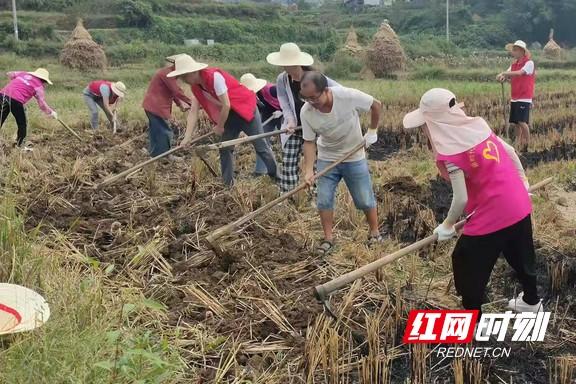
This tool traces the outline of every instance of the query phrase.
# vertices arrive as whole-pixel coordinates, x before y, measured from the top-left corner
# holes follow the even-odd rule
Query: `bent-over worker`
[[[455,225],[464,211],[469,216],[452,255],[452,262],[455,286],[465,309],[481,311],[485,296],[485,290],[498,257],[502,253],[510,266],[515,270],[524,291],[509,301],[509,308],[519,312],[532,312],[543,311],[543,306],[537,292],[537,285],[531,216],[532,206],[528,190],[529,186],[521,163],[514,149],[494,134],[484,119],[480,117],[469,117],[457,103],[455,95],[448,90],[436,88],[428,91],[422,96],[419,109],[404,116],[404,126],[409,129],[423,126],[433,148],[437,165],[442,176],[451,182],[453,193],[452,204],[445,220],[435,230],[439,241],[444,241],[456,236]]]
[[[126,87],[123,82],[113,82],[105,80],[96,80],[89,83],[89,85],[84,89],[83,94],[84,100],[90,112],[90,123],[92,130],[97,130],[99,126],[99,113],[98,108],[101,108],[104,112],[108,120],[111,127],[115,124],[115,114],[121,101],[125,97]]]

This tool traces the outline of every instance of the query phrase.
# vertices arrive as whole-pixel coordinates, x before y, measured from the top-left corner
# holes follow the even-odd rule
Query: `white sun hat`
[[[262,79],[256,78],[253,74],[249,73],[246,73],[240,77],[240,82],[247,88],[255,93],[256,93],[262,89],[267,83],[266,79]]]
[[[273,65],[278,66],[308,66],[313,65],[314,61],[313,57],[309,54],[301,51],[299,47],[294,43],[286,43],[281,45],[280,51],[271,53],[266,58],[267,62]]]
[[[44,68],[39,68],[35,70],[37,71],[29,72],[27,73],[33,76],[45,81],[49,84],[51,85],[53,84],[49,78],[49,71]]]
[[[0,283],[0,335],[21,332],[31,330],[41,326],[50,318],[50,310],[48,305],[43,297],[31,289],[17,285],[4,283]]]
[[[112,92],[121,98],[125,97],[126,89],[126,87],[124,83],[120,81],[113,83],[111,85]]]
[[[208,64],[200,63],[196,61],[190,56],[186,54],[182,54],[177,56],[175,59],[175,70],[169,73],[168,73],[167,77],[175,77],[186,74],[199,71],[208,67]]]
[[[518,47],[522,49],[527,53],[529,53],[529,51],[525,42],[521,40],[518,40],[513,43],[510,43],[506,45],[506,49],[507,51],[511,51],[513,48],[514,47]]]
[[[405,115],[402,123],[406,129],[417,128],[426,124],[425,129],[436,152],[443,155],[452,155],[464,152],[486,140],[492,133],[491,129],[483,118],[467,116],[463,109],[463,103],[456,103],[456,97],[449,89],[435,88],[425,92],[420,101],[420,108]]]
[[[182,54],[177,54],[169,56],[168,55],[165,59],[166,61],[171,63],[174,64],[176,59],[184,54],[180,53]]]

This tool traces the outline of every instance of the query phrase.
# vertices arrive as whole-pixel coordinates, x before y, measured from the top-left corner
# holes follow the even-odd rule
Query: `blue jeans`
[[[258,175],[267,175],[268,171],[266,164],[260,157],[261,156],[256,156],[256,161],[255,166],[254,173]],[[263,132],[265,133],[272,132],[280,128],[283,118],[279,118],[270,121],[270,122],[263,126]],[[266,139],[266,140],[271,147],[270,138]]]
[[[104,110],[103,99],[90,93],[89,89],[85,89],[83,93],[83,97],[85,102],[90,112],[90,123],[93,130],[97,129],[99,125],[99,112],[98,108]]]
[[[376,200],[374,194],[367,159],[357,161],[340,163],[325,175],[320,177],[317,182],[317,208],[320,210],[333,210],[335,195],[339,183],[343,178],[345,182],[357,209],[365,211],[376,207]],[[332,163],[318,159],[317,164],[318,173],[320,172]]]
[[[149,153],[151,157],[155,157],[169,150],[171,147],[173,136],[173,132],[166,120],[152,113],[145,111],[149,121],[149,128],[148,132],[149,140]]]

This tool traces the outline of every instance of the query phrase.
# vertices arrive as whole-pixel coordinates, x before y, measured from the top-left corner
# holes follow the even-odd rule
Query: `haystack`
[[[359,43],[357,33],[352,25],[347,36],[346,41],[342,50],[352,55],[357,57],[362,56],[364,49]]]
[[[89,32],[84,28],[82,20],[80,19],[72,33],[70,38],[65,44],[60,56],[60,63],[73,69],[85,70],[92,69],[104,69],[107,64],[107,59],[103,48],[93,40]]]
[[[386,19],[381,25],[378,31],[374,36],[371,44],[367,51],[367,62],[368,66],[372,71],[376,77],[381,77],[396,71],[400,71],[405,69],[407,60],[405,53],[396,34]]]
[[[554,33],[554,29],[551,29],[548,42],[544,47],[544,52],[545,56],[551,59],[559,59],[563,57],[563,49],[557,44],[553,38]]]

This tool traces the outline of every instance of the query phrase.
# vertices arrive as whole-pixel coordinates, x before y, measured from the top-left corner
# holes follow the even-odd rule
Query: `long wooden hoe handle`
[[[308,187],[307,182],[302,183],[294,189],[284,194],[264,205],[258,209],[242,217],[231,223],[219,228],[211,233],[206,239],[210,244],[214,246],[214,241],[238,228],[238,227],[251,220],[260,214],[268,210],[283,201],[294,195],[300,191]],[[362,143],[358,145],[351,151],[319,172],[314,175],[314,180],[316,180],[330,171],[338,165],[353,155],[365,146],[364,140]]]
[[[406,255],[432,244],[437,241],[437,234],[433,234],[393,253],[387,255],[377,260],[345,274],[323,284],[319,285],[314,288],[316,297],[321,301],[325,301],[331,293],[347,285],[369,273],[373,272],[394,261]],[[552,182],[554,178],[550,177],[530,187],[530,193],[537,190]],[[455,225],[456,229],[459,230],[465,225],[466,220],[462,220]]]
[[[277,135],[288,132],[288,129],[282,129],[250,136],[248,136],[236,139],[225,141],[218,143],[200,146],[196,147],[196,151],[201,153],[205,152],[209,150],[217,150],[237,145],[254,141],[258,139],[265,138]],[[300,128],[295,129],[299,130]]]
[[[153,158],[149,159],[130,168],[116,175],[110,177],[104,180],[100,183],[95,186],[95,188],[101,188],[101,187],[112,183],[124,177],[129,175],[142,168],[163,158],[184,148],[186,148],[182,146],[177,146]],[[190,144],[191,145],[208,137],[212,135],[212,132],[209,132],[196,138],[191,141]]]
[[[60,119],[59,118],[57,119],[60,124],[77,138],[78,140],[83,141],[81,137],[72,129]]]

